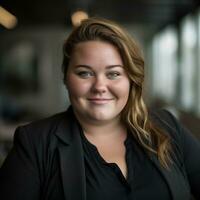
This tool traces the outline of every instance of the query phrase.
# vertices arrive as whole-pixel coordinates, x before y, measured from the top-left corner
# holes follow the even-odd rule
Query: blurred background
[[[128,30],[131,35],[137,40],[143,51],[146,62],[145,99],[149,107],[156,108],[166,108],[172,111],[195,136],[200,139],[200,21],[200,0],[96,0],[36,0],[32,1],[22,0],[0,0],[0,166],[12,145],[14,131],[16,127],[34,120],[39,119],[64,110],[68,107],[69,103],[66,90],[62,82],[61,63],[62,65],[62,45],[74,25],[78,23],[81,18],[89,16],[98,16],[113,20],[119,23]]]

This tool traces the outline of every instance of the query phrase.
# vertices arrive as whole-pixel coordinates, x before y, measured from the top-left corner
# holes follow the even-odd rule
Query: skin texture
[[[69,64],[67,74],[67,81],[66,83],[71,103],[79,120],[85,123],[100,125],[111,123],[116,123],[116,124],[120,122],[120,114],[127,102],[129,94],[130,87],[130,83],[127,75],[124,69],[122,60],[120,55],[117,49],[111,44],[106,42],[98,41],[88,41],[86,42],[82,42],[76,45],[72,53]]]

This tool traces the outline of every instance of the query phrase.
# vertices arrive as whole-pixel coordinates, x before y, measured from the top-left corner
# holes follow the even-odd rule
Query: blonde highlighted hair
[[[147,108],[144,102],[142,94],[143,90],[144,76],[144,60],[140,50],[133,38],[123,29],[117,24],[111,21],[105,19],[99,18],[88,18],[90,19],[83,20],[79,27],[75,27],[67,39],[64,44],[63,51],[64,56],[63,60],[63,64],[64,82],[66,82],[66,76],[70,57],[76,45],[81,42],[92,41],[103,41],[108,42],[114,45],[118,50],[122,58],[124,65],[124,67],[129,77],[131,85],[128,101],[125,107],[122,112],[121,119],[128,129],[134,136],[142,148],[148,153],[152,153],[156,154],[161,164],[166,168],[168,168],[170,161],[170,151],[171,147],[169,137],[165,132],[152,122],[150,119]]]

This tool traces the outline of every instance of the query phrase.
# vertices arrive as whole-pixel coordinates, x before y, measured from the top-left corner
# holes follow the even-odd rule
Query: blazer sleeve
[[[170,128],[174,130],[175,135],[172,136],[176,141],[180,149],[181,160],[183,161],[184,169],[186,175],[189,183],[191,192],[193,196],[197,199],[200,199],[200,141],[192,135],[192,133],[179,122],[170,112],[166,110],[162,110],[161,117],[167,124]]]
[[[188,179],[191,189],[192,194],[193,194],[196,199],[200,199],[200,143],[185,127],[181,126],[180,128],[182,133],[183,143],[183,148],[184,162],[187,175]]]
[[[13,147],[4,162],[0,170],[0,196],[1,200],[39,200],[40,183],[36,159],[34,159],[34,153],[33,146],[29,137],[24,127],[16,129],[14,137],[14,142]]]

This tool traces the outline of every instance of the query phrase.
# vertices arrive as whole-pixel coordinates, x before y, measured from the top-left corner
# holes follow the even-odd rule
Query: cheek
[[[129,95],[130,89],[130,83],[127,79],[127,81],[124,81],[114,85],[113,88],[113,90],[118,97],[124,100],[127,100]]]
[[[73,76],[69,76],[67,80],[67,86],[68,92],[70,96],[70,98],[76,97],[80,97],[86,94],[89,89],[89,88],[88,84],[85,83],[79,79],[76,78],[78,77]]]

